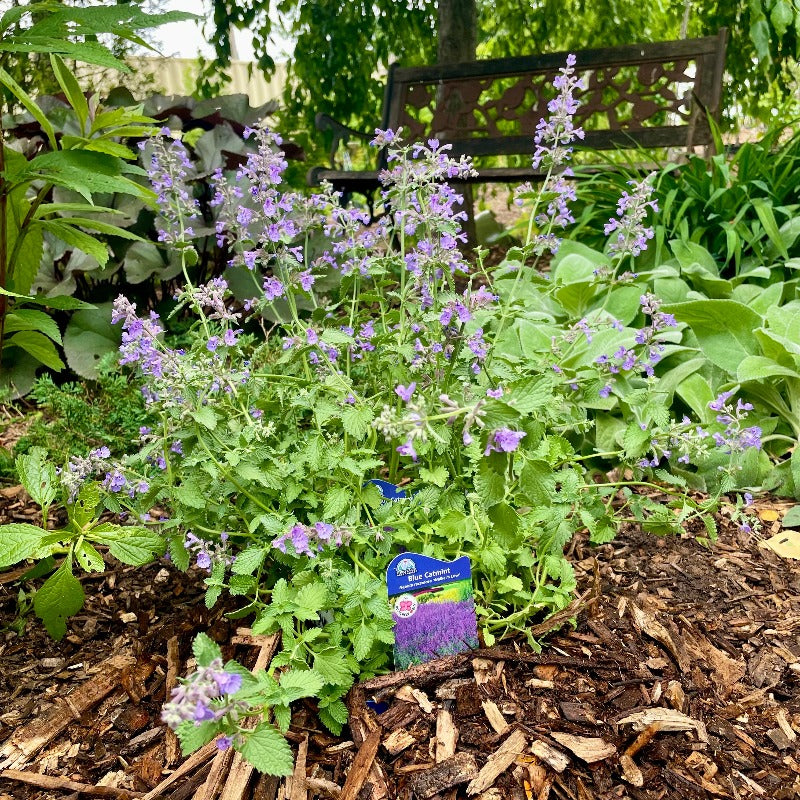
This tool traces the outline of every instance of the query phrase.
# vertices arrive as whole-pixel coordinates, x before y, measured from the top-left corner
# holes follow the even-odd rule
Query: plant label
[[[373,478],[365,482],[374,484],[379,490],[384,500],[393,501],[404,499],[407,497],[406,491],[391,483],[380,479]]]
[[[466,555],[449,562],[419,554],[406,552],[394,557],[387,570],[387,586],[395,633],[394,658],[395,668],[399,670],[444,656],[464,652],[478,647],[477,628],[470,561]]]

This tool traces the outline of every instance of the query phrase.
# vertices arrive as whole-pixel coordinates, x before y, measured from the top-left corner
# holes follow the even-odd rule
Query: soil
[[[308,800],[319,797],[359,800],[478,797],[482,800],[618,800],[800,798],[800,571],[797,563],[760,546],[759,538],[720,518],[720,540],[706,549],[691,536],[660,538],[627,529],[614,542],[595,548],[579,537],[571,548],[583,601],[567,613],[578,618],[574,629],[564,614],[561,628],[544,640],[541,654],[514,641],[366,681],[347,696],[352,719],[339,738],[321,728],[312,701],[295,709],[290,738],[299,756],[294,776],[281,780],[259,776],[212,744],[185,760],[159,719],[160,706],[176,675],[191,671],[190,646],[194,632],[208,631],[226,653],[251,666],[267,664],[278,643],[271,637],[256,637],[224,616],[225,608],[205,609],[201,573],[181,573],[164,563],[136,569],[107,560],[107,571],[82,578],[87,600],[84,610],[70,621],[66,638],[54,644],[32,614],[19,614],[20,587],[13,571],[0,576],[0,776],[0,800],[99,797],[186,800]],[[0,522],[30,518],[23,493],[6,489],[0,499]],[[758,511],[777,531],[784,508],[768,503]]]

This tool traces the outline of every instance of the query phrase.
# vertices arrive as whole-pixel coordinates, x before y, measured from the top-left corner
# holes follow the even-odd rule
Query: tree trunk
[[[476,60],[477,30],[477,21],[476,0],[438,0],[438,40],[437,63],[444,64]],[[456,188],[464,196],[464,207],[467,213],[467,219],[464,224],[464,230],[467,236],[467,249],[477,246],[474,216],[474,200],[471,185],[464,185]]]

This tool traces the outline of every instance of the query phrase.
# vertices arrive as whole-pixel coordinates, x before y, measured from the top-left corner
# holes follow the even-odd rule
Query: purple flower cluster
[[[516,451],[522,439],[526,436],[526,432],[512,430],[508,428],[504,427],[490,432],[484,454],[488,456],[491,452],[508,453]]]
[[[202,540],[190,531],[185,534],[184,546],[187,551],[195,555],[196,565],[201,569],[211,572],[216,564],[223,564],[227,567],[235,561],[235,557],[231,553],[228,545],[229,535],[225,532],[220,533],[219,542]]]
[[[716,432],[712,434],[715,444],[727,453],[737,453],[751,448],[760,449],[762,432],[760,426],[753,426],[745,427],[745,422],[749,412],[753,409],[753,405],[738,398],[735,405],[729,401],[733,395],[732,391],[722,392],[714,401],[709,403],[709,409],[719,412],[716,417],[717,422],[726,426],[722,433]]]
[[[623,192],[617,205],[617,217],[612,217],[604,228],[605,236],[615,235],[609,246],[610,253],[621,257],[627,255],[637,256],[647,248],[647,243],[654,235],[654,228],[645,226],[644,222],[648,208],[658,212],[657,201],[649,199],[654,191],[653,182],[656,173],[652,173],[639,182],[629,180],[628,184],[634,188],[631,193]]]
[[[112,324],[122,323],[123,329],[119,361],[120,365],[136,363],[144,375],[162,377],[169,371],[166,364],[175,358],[176,353],[159,344],[158,338],[164,330],[159,321],[159,316],[155,311],[150,312],[148,318],[139,318],[136,313],[136,304],[131,303],[128,299],[121,295],[114,301],[111,320]]]
[[[290,544],[295,555],[304,555],[313,558],[327,547],[340,547],[347,544],[352,537],[352,532],[348,529],[323,522],[317,522],[311,525],[296,524],[287,532],[273,540],[272,546],[284,553],[290,553],[286,546]]]
[[[180,140],[171,138],[171,131],[167,128],[162,128],[158,135],[153,137],[147,142],[141,142],[139,146],[143,151],[149,148],[151,152],[148,170],[148,176],[152,187],[156,193],[159,213],[156,223],[159,241],[168,244],[176,244],[194,236],[194,230],[187,224],[198,217],[198,205],[187,182],[194,170],[185,147]]]
[[[104,446],[91,450],[86,457],[76,456],[71,456],[65,469],[59,471],[61,483],[69,491],[69,502],[73,502],[77,496],[83,483],[90,477],[106,469],[111,454],[108,447]]]
[[[474,601],[471,597],[465,600],[437,602],[433,600],[420,603],[412,617],[402,618],[393,613],[395,624],[395,669],[404,669],[414,664],[423,663],[442,656],[459,653],[478,646]]]
[[[549,119],[539,121],[534,139],[537,148],[531,164],[536,170],[543,164],[557,166],[568,160],[572,151],[571,144],[576,138],[583,139],[584,133],[582,129],[574,126],[573,117],[580,105],[575,97],[576,90],[585,89],[584,81],[575,76],[576,55],[570,54],[567,58],[566,67],[560,69],[559,74],[554,78],[553,85],[558,91],[557,96],[548,103]]]
[[[224,321],[235,321],[240,317],[239,313],[232,312],[226,305],[225,300],[228,288],[228,282],[223,277],[216,277],[206,284],[194,288],[191,297],[197,307],[209,309],[208,319]]]
[[[206,722],[219,720],[229,713],[238,711],[243,704],[233,701],[232,697],[242,686],[242,676],[236,673],[226,672],[221,659],[215,659],[207,666],[201,667],[172,690],[170,701],[165,704],[162,711],[162,719],[172,730],[176,729],[184,722],[192,722],[196,725]]]

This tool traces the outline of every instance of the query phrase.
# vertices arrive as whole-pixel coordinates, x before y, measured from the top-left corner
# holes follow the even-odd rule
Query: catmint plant
[[[646,182],[623,199],[607,253],[587,253],[568,241],[555,248],[555,232],[571,221],[567,204],[574,192],[563,169],[579,129],[572,123],[580,85],[571,59],[557,80],[558,95],[537,132],[535,162],[548,170],[542,189],[521,192],[530,209],[528,239],[495,269],[470,265],[462,252],[462,197],[447,181],[472,175],[469,158],[454,159],[443,142],[404,143],[401,131],[376,131],[375,145],[389,147],[382,177],[387,214],[373,227],[361,209],[343,208],[331,186],[307,197],[285,190],[279,139],[264,127],[249,132],[259,147],[238,172],[215,175],[214,234],[249,281],[235,296],[225,275],[201,287],[190,282],[191,248],[179,247],[187,283],[178,296],[179,312],[196,320],[182,347],[171,344],[155,311],[118,297],[113,316],[124,332],[120,358],[140,385],[153,421],[136,454],[108,464],[107,504],[140,517],[157,504],[169,515],[158,525],[176,567],[198,566],[212,606],[224,590],[239,600],[255,634],[281,633],[281,649],[271,664],[282,676],[251,677],[237,668],[221,667],[243,679],[222,678],[217,654],[206,655],[166,712],[188,750],[214,738],[257,760],[271,747],[250,747],[240,720],[271,706],[282,730],[289,726],[289,703],[313,685],[316,708],[325,725],[338,732],[348,716],[341,698],[358,676],[390,668],[394,634],[384,575],[391,558],[407,549],[447,560],[469,555],[483,643],[514,633],[537,647],[528,622],[567,606],[576,582],[563,548],[581,530],[594,542],[608,541],[624,521],[659,531],[675,530],[690,517],[708,517],[716,499],[701,503],[684,489],[702,471],[691,433],[701,422],[672,420],[658,392],[658,370],[682,333],[634,271],[636,254],[647,244],[644,213],[654,210]],[[725,396],[702,444],[730,461],[727,475],[735,478],[737,461],[760,444],[745,407]],[[195,209],[188,197],[166,185],[162,162],[152,167],[165,201],[165,241],[182,241]],[[626,418],[597,448],[598,421],[624,406]],[[665,485],[678,516],[636,489]],[[152,151],[181,163],[180,148],[156,140]],[[545,249],[555,250],[549,278],[535,268]],[[383,497],[373,478],[402,486],[391,501]],[[611,463],[623,466],[608,478],[600,473]]]

